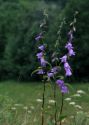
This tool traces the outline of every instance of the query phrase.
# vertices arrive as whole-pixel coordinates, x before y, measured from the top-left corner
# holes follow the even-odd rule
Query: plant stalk
[[[44,125],[44,112],[45,100],[45,81],[44,79],[43,86],[43,92],[42,105],[42,124],[40,125]]]
[[[60,112],[60,117],[62,115],[64,103],[64,94],[62,92],[62,99]],[[59,125],[62,125],[62,121],[61,119]]]
[[[57,125],[57,109],[56,96],[56,83],[54,86],[54,94],[55,106],[55,114],[54,115],[55,125]]]

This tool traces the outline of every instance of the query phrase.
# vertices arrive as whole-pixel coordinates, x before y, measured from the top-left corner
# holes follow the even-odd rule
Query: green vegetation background
[[[89,13],[88,0],[36,0],[0,0],[0,80],[10,79],[21,80],[29,80],[33,79],[34,77],[37,81],[37,77],[35,75],[33,78],[31,77],[31,73],[38,65],[37,60],[35,54],[36,56],[37,49],[35,48],[36,42],[34,39],[36,35],[40,32],[39,30],[39,26],[41,22],[43,19],[43,10],[46,8],[48,12],[49,16],[49,26],[45,40],[49,46],[50,49],[53,49],[53,45],[57,38],[57,33],[60,24],[64,17],[66,19],[66,23],[63,28],[62,33],[62,41],[60,41],[60,44],[59,49],[62,49],[62,51],[60,51],[60,55],[63,55],[64,51],[62,48],[63,48],[65,44],[67,41],[67,33],[69,29],[68,28],[69,23],[73,20],[73,15],[75,11],[79,11],[79,13],[77,19],[77,26],[76,24],[77,31],[75,35],[74,45],[76,53],[76,57],[70,61],[73,68],[74,74],[73,79],[78,79],[78,80],[82,78],[84,80],[88,79],[89,75],[88,71],[89,67],[89,17]]]

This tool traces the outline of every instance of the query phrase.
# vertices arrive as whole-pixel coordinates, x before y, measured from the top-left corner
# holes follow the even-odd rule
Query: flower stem
[[[40,125],[44,125],[44,112],[45,100],[45,81],[44,79],[43,86],[43,95],[42,108],[42,124]]]
[[[55,125],[57,125],[57,109],[56,96],[56,84],[54,84],[54,94],[55,106],[55,117],[54,115],[55,121]]]
[[[62,115],[64,103],[64,94],[62,92],[62,99],[60,112],[60,117]],[[58,125],[62,125],[62,120],[60,120],[60,124]]]

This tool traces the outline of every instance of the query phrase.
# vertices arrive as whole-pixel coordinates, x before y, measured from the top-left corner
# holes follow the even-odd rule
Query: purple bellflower
[[[45,50],[45,46],[43,45],[39,46],[38,49],[41,49],[39,50],[43,51]]]
[[[47,61],[42,57],[40,60],[41,66],[44,67],[47,65]]]
[[[70,42],[68,42],[65,47],[65,48],[69,49],[67,50],[73,49],[72,43]]]
[[[37,53],[37,55],[36,55],[38,59],[41,59],[43,56],[43,52],[39,52],[41,53]]]
[[[64,68],[66,72],[66,76],[71,76],[72,74],[70,65],[66,62],[65,64],[64,62]]]
[[[61,92],[64,93],[68,93],[69,91],[68,92],[68,87],[64,85],[64,86],[61,87]]]
[[[38,41],[42,38],[42,34],[41,33],[34,39],[37,41]]]
[[[67,85],[66,87],[64,81],[59,79],[59,80],[56,81],[56,82],[60,88],[62,93],[68,93],[68,90]]]
[[[73,49],[72,42],[71,44],[70,42],[66,44],[65,48],[69,49],[68,50],[68,55],[70,56],[74,56],[75,54],[74,50]]]
[[[60,58],[62,63],[65,63],[67,60],[67,55],[65,55],[61,58]]]
[[[75,56],[75,51],[74,53],[73,49],[70,49],[68,55],[71,56]]]
[[[50,78],[54,77],[54,74],[52,72],[48,72],[47,74],[48,78]]]
[[[64,81],[59,79],[60,80],[58,80],[55,82],[59,85],[57,86],[61,86],[60,87],[64,85]]]
[[[69,69],[65,69],[66,73],[66,76],[71,76],[72,74],[71,70]]]
[[[56,66],[52,68],[51,71],[53,74],[57,74],[59,72],[59,68]]]

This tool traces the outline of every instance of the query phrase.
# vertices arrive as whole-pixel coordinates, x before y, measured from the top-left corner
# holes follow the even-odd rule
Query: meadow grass
[[[12,81],[7,81],[3,82],[0,82],[0,124],[3,125],[40,125],[41,123],[41,109],[42,101],[41,103],[42,98],[43,88],[43,84],[41,83],[36,82],[32,83],[31,82],[27,83],[23,82],[23,83]],[[66,97],[63,98],[72,98],[72,100],[70,101],[65,101],[64,105],[63,114],[68,116],[69,117],[75,114],[79,111],[82,110],[89,113],[89,85],[87,82],[86,84],[82,83],[74,83],[76,84],[72,84],[70,88],[70,93],[64,96]],[[53,100],[53,92],[52,87],[48,82],[46,85],[45,104],[45,125],[49,125],[51,124],[50,121],[52,121],[54,116],[54,103],[52,102]],[[57,90],[57,108],[58,112],[60,111],[61,97],[60,91],[58,87]],[[74,105],[70,105],[69,102],[74,102],[77,104],[75,105],[79,105],[83,108],[76,107],[78,108],[75,108]],[[80,96],[77,94],[76,96],[77,90],[82,90],[86,93],[84,94],[80,94]]]

